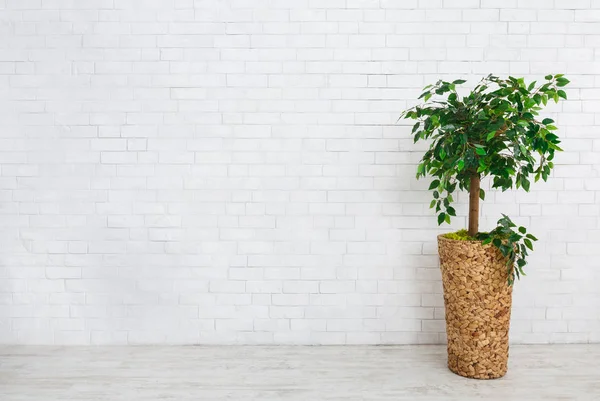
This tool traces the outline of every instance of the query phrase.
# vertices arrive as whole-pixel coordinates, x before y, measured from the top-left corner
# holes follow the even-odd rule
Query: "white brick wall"
[[[600,342],[600,71],[600,0],[157,0],[0,0],[0,343],[134,344],[141,343],[288,343],[309,344],[372,343],[434,343],[444,341],[443,304],[434,237],[441,232],[428,208],[427,182],[414,181],[415,165],[424,147],[413,145],[406,125],[395,125],[400,111],[415,101],[421,87],[440,78],[475,80],[490,72],[536,78],[548,73],[566,73],[572,84],[568,89],[570,100],[548,110],[560,127],[566,151],[558,156],[553,180],[535,185],[531,193],[489,193],[482,215],[483,228],[490,228],[501,212],[508,213],[541,238],[525,279],[516,284],[512,341],[524,343]],[[454,227],[465,226],[463,195]]]

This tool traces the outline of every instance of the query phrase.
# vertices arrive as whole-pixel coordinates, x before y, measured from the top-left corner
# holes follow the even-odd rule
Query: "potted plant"
[[[504,214],[494,229],[488,232],[479,232],[479,200],[485,200],[485,191],[479,187],[481,179],[491,177],[491,187],[505,191],[515,187],[529,191],[531,181],[546,180],[552,170],[555,151],[561,151],[554,121],[549,118],[540,119],[537,114],[551,100],[558,102],[560,98],[566,99],[566,93],[561,88],[570,83],[562,74],[546,76],[542,84],[526,83],[524,79],[511,77],[503,79],[490,75],[482,80],[464,97],[456,90],[465,80],[441,81],[426,87],[420,97],[424,103],[404,111],[400,117],[417,120],[412,129],[415,142],[425,140],[430,145],[418,166],[417,178],[429,176],[433,178],[428,190],[434,191],[430,207],[436,210],[438,224],[448,223],[455,214],[453,195],[457,189],[469,191],[468,230],[437,236],[443,283],[448,344],[448,367],[454,373],[471,378],[486,379],[502,377],[507,372],[509,324],[514,280],[525,274],[523,270],[529,250],[533,250],[532,242],[538,240],[523,227],[518,227]]]

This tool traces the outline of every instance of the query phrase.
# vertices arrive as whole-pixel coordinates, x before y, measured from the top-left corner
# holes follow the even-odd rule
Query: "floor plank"
[[[412,401],[447,400],[529,401],[538,400],[600,400],[600,345],[553,345],[549,346],[512,346],[509,374],[502,379],[487,381],[466,379],[453,374],[445,368],[445,348],[440,346],[383,346],[291,347],[287,346],[221,347],[186,346],[176,347],[40,347],[0,346],[0,401],[92,400],[96,401],[177,400],[304,400],[308,401],[321,400],[408,400]]]

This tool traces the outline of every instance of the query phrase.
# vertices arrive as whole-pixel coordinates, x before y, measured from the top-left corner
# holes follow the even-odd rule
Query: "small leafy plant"
[[[532,241],[537,241],[537,238],[531,234],[527,233],[526,228],[522,226],[518,227],[518,232],[513,230],[516,226],[507,215],[502,214],[503,217],[497,222],[497,227],[488,233],[478,233],[477,239],[482,240],[484,245],[491,243],[500,250],[501,253],[507,258],[509,271],[509,284],[513,283],[515,275],[519,279],[521,275],[525,275],[523,268],[526,264],[526,258],[528,255],[528,249],[533,251],[533,245]]]
[[[415,142],[422,140],[429,141],[430,145],[417,168],[417,178],[429,176],[434,177],[428,189],[434,191],[430,207],[436,209],[438,224],[449,223],[456,212],[453,206],[453,194],[457,189],[469,191],[469,206],[468,235],[486,244],[491,243],[498,248],[507,259],[510,283],[524,274],[523,268],[526,264],[527,249],[533,250],[532,241],[538,240],[532,235],[527,233],[525,227],[517,227],[505,214],[498,222],[497,227],[488,233],[479,233],[479,200],[485,200],[485,191],[479,187],[481,179],[489,176],[492,180],[492,187],[504,191],[517,187],[529,192],[531,180],[537,182],[540,178],[546,181],[554,165],[552,161],[556,152],[561,150],[554,122],[551,118],[538,119],[539,112],[550,101],[557,102],[568,97],[562,88],[570,82],[561,74],[546,76],[543,83],[526,83],[524,79],[511,77],[503,79],[490,75],[481,80],[466,96],[460,96],[456,87],[467,82],[459,79],[452,82],[440,81],[426,87],[420,97],[424,103],[404,111],[400,118],[417,120],[411,131]]]

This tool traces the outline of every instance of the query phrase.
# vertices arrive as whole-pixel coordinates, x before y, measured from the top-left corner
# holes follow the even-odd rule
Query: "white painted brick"
[[[353,344],[434,343],[445,341],[441,290],[435,235],[440,232],[431,213],[426,183],[414,181],[414,168],[425,145],[413,145],[404,125],[394,125],[400,110],[414,103],[421,87],[438,79],[468,78],[470,82],[490,72],[539,78],[547,73],[566,72],[573,83],[568,89],[569,101],[549,110],[565,138],[551,182],[533,185],[531,193],[488,193],[481,224],[492,226],[500,213],[508,213],[540,238],[523,291],[515,291],[512,333],[517,342],[585,342],[599,338],[596,312],[598,277],[593,266],[600,237],[600,199],[598,122],[598,63],[600,39],[596,0],[506,0],[502,5],[490,0],[347,0],[282,2],[227,0],[218,11],[205,2],[186,0],[136,2],[112,1],[9,0],[2,2],[7,21],[14,29],[5,34],[8,46],[0,57],[0,84],[9,89],[0,94],[6,117],[0,166],[4,228],[18,230],[23,244],[8,241],[1,252],[12,268],[3,270],[13,292],[8,298],[11,342],[56,344],[227,343]],[[465,197],[460,195],[456,228],[465,223]]]

